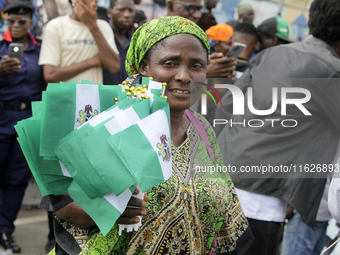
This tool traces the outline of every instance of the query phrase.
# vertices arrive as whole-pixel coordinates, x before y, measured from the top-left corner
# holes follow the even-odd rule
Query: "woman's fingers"
[[[131,197],[129,201],[127,206],[139,207],[142,208],[146,206],[146,201],[138,198],[132,197]]]
[[[122,217],[129,217],[144,216],[146,215],[146,210],[143,208],[137,208],[127,207],[126,209],[121,216]]]
[[[146,211],[145,209],[141,208],[135,208],[127,207],[123,213],[119,218],[117,221],[120,224],[134,224],[139,222],[141,220],[136,216],[145,216],[147,212]]]
[[[145,209],[143,208],[146,206],[146,202],[150,200],[148,196],[144,194],[144,196],[143,200],[138,198],[132,197],[131,197],[127,206],[125,210],[122,214],[117,221],[120,224],[134,224],[139,222],[141,220],[136,216],[145,216],[147,213]],[[136,190],[133,195],[136,195],[140,192],[136,188]]]
[[[140,190],[136,188],[134,191],[133,195],[138,195],[140,191],[138,191]]]
[[[117,223],[120,224],[135,224],[139,222],[141,220],[137,217],[130,218],[126,217],[122,217],[122,215],[119,219],[118,217]]]
[[[144,195],[144,201],[147,202],[149,201],[149,197],[145,194]]]

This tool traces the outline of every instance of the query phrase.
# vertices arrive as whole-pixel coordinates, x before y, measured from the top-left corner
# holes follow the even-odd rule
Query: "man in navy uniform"
[[[3,39],[0,43],[0,56],[1,60],[0,73],[0,164],[0,188],[2,191],[1,195],[0,214],[0,244],[6,249],[11,249],[18,254],[21,250],[20,246],[13,240],[12,235],[15,228],[13,223],[17,217],[27,185],[31,175],[29,168],[17,140],[17,136],[14,126],[18,121],[28,118],[32,115],[31,108],[31,102],[36,101],[41,99],[41,95],[46,86],[43,76],[43,69],[38,64],[41,42],[34,38],[29,32],[32,22],[32,15],[34,11],[34,6],[27,2],[18,1],[7,6],[4,12],[8,14],[6,21],[8,29],[4,34]],[[11,42],[16,43],[21,43],[23,52],[21,62],[19,59],[9,57],[9,47]]]

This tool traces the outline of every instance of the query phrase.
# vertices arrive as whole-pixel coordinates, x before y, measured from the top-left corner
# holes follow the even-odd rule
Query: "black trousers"
[[[0,134],[0,191],[2,189],[0,209],[0,233],[13,233],[15,229],[14,222],[16,220],[28,183],[31,176],[31,172],[28,166],[25,158],[17,139],[17,135],[10,135]]]
[[[256,220],[248,218],[249,224],[254,237],[254,240],[250,247],[243,255],[276,255],[282,233],[282,223],[275,222],[271,222]]]

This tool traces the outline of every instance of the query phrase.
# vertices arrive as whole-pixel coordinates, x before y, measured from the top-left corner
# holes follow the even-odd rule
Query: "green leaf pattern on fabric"
[[[119,255],[123,254],[130,240],[132,233],[128,233],[125,231],[123,231],[121,236],[118,235],[119,227],[116,223],[106,236],[102,235],[98,228],[94,229],[90,234],[88,238],[88,241],[85,248],[81,252],[79,255],[108,255],[110,254],[115,255]]]
[[[147,195],[150,199],[146,207],[147,215],[142,218],[143,224],[137,232],[125,233],[119,237],[117,223],[105,237],[97,230],[91,232],[88,243],[80,255],[128,254],[132,255],[157,254],[186,254],[199,255],[206,254],[210,251],[217,253],[229,252],[234,250],[238,239],[248,227],[248,223],[244,215],[233,185],[228,173],[224,172],[211,173],[195,171],[197,166],[214,166],[208,154],[204,143],[201,139],[196,129],[190,123],[187,133],[187,138],[179,148],[172,145],[173,171],[171,178],[148,191]],[[216,164],[223,166],[222,158],[216,140],[214,131],[202,116],[195,113],[200,122],[205,126],[215,158]],[[211,247],[215,237],[219,237],[217,247]]]

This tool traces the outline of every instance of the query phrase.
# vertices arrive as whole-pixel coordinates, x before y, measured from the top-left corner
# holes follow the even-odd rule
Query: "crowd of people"
[[[31,32],[35,8],[30,2],[18,0],[5,7],[7,29],[0,44],[0,195],[0,245],[19,254],[22,248],[13,238],[14,226],[31,173],[18,143],[14,127],[18,121],[31,117],[31,102],[39,100],[48,83],[88,80],[103,85],[118,85],[124,81],[130,86],[138,85],[143,77],[152,77],[155,81],[167,83],[166,94],[170,109],[172,166],[173,172],[170,179],[146,192],[144,199],[132,198],[117,224],[135,224],[143,215],[142,226],[136,231],[118,236],[115,225],[105,237],[101,234],[95,223],[67,193],[43,197],[40,206],[49,212],[51,229],[46,250],[50,255],[103,254],[212,254],[285,255],[320,254],[325,245],[328,221],[333,217],[339,219],[340,204],[338,179],[329,174],[310,176],[310,172],[299,175],[270,175],[257,176],[239,171],[242,167],[283,166],[299,167],[298,172],[306,166],[339,166],[340,110],[339,100],[340,86],[336,78],[340,78],[340,2],[336,0],[314,0],[310,7],[309,22],[310,36],[302,42],[292,42],[289,37],[289,25],[279,15],[265,20],[257,28],[252,24],[255,13],[251,5],[244,2],[238,6],[238,19],[219,25],[211,12],[218,0],[165,0],[167,16],[147,22],[145,14],[136,9],[137,0],[112,0],[108,9],[97,7],[98,0],[44,0],[45,17],[42,40],[36,38]],[[215,107],[211,101],[206,118],[195,111],[200,94],[194,80],[206,80],[211,86],[225,79],[235,88],[218,89],[222,101]],[[233,165],[238,171],[229,172],[196,172],[197,166],[210,166]],[[242,115],[235,113],[235,91],[244,95],[245,108]],[[243,44],[246,48],[236,57],[227,56],[235,44]],[[12,57],[13,44],[22,49],[22,57]],[[214,119],[222,120],[236,125],[215,125]],[[286,127],[285,122],[294,120],[297,125]],[[272,95],[279,89],[278,96]]]

